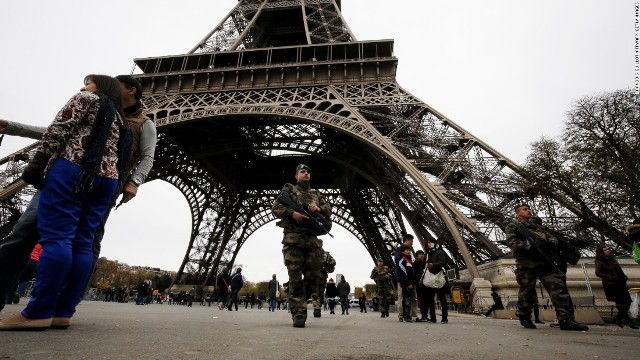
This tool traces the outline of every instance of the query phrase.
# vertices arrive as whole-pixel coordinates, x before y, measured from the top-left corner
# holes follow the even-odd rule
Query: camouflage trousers
[[[377,294],[379,301],[379,305],[381,310],[381,312],[383,308],[386,312],[389,306],[389,305],[393,304],[394,300],[394,292],[392,287],[388,286],[384,286],[378,285],[377,290]]]
[[[319,300],[319,304],[323,305],[325,300],[325,291],[328,279],[328,278],[323,275],[320,279],[319,284],[318,292]],[[316,308],[314,303],[314,305],[314,311]]]
[[[321,304],[319,294],[320,282],[322,278],[321,269],[324,253],[322,246],[322,241],[315,236],[306,234],[288,233],[284,235],[283,244],[283,251],[284,264],[287,268],[289,279],[289,301],[291,305],[291,315],[302,314],[306,317],[307,311],[307,292],[309,292],[312,300],[314,309],[321,309]]]
[[[518,302],[516,314],[519,318],[530,319],[533,307],[538,301],[535,288],[538,278],[549,294],[556,313],[557,320],[573,319],[572,302],[565,283],[564,274],[551,270],[547,264],[539,262],[534,263],[518,264],[515,273],[517,282],[520,287],[518,295]]]

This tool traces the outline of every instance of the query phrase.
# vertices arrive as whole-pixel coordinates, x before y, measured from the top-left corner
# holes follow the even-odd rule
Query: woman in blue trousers
[[[40,330],[48,328],[67,328],[83,293],[91,271],[94,235],[108,210],[114,203],[119,185],[119,179],[124,179],[131,145],[131,133],[120,113],[121,86],[117,79],[104,75],[88,75],[80,92],[74,95],[60,111],[44,135],[40,147],[22,174],[22,179],[40,189],[40,197],[38,209],[38,228],[43,249],[31,300],[23,311],[0,322],[0,330]]]

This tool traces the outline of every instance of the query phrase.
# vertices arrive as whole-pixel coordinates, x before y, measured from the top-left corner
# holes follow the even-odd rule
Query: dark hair
[[[422,250],[418,250],[417,252],[416,250],[416,255],[424,254],[426,253]]]
[[[632,223],[633,224],[640,224],[640,218],[635,218]]]
[[[605,258],[604,252],[604,248],[607,246],[598,246],[596,249],[595,255],[595,259],[599,259],[600,260],[604,258]]]
[[[526,206],[530,208],[529,204],[525,203],[521,203],[517,204],[514,208],[514,212],[515,211],[517,212],[520,207]]]
[[[89,74],[83,79],[85,84],[89,79],[95,83],[98,93],[102,94],[109,98],[115,105],[118,111],[121,112],[121,90],[120,83],[117,79],[110,76],[105,75]]]
[[[410,234],[404,234],[402,238],[403,242],[409,240],[413,240],[414,238],[414,236]]]
[[[603,253],[605,248],[610,248],[607,246],[598,246],[596,249],[595,255],[595,259],[596,267],[597,267],[602,263],[608,264],[617,263],[617,261],[614,256],[607,256]]]
[[[411,247],[405,245],[401,245],[399,248],[399,250],[401,253],[408,249],[409,250],[411,250]]]
[[[117,78],[116,79],[123,83],[127,89],[135,88],[136,89],[135,98],[139,101],[142,97],[142,89],[141,85],[139,81],[133,77],[129,75],[119,75],[115,77]]]

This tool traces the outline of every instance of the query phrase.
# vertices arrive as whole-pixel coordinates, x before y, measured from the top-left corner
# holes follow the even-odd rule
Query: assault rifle
[[[547,262],[553,269],[553,270],[557,272],[561,272],[558,264],[558,260],[555,260],[546,253],[541,247],[538,241],[532,238],[530,230],[522,226],[515,230],[516,235],[525,240],[528,245],[537,253],[541,256],[543,260]]]
[[[548,231],[559,240],[558,247],[558,254],[560,259],[563,260],[572,265],[576,265],[581,258],[581,254],[575,245],[573,241],[569,240],[566,235],[556,230],[543,226],[544,229]]]
[[[283,189],[279,195],[277,199],[278,202],[290,208],[295,211],[308,217],[308,220],[311,224],[318,234],[327,234],[333,238],[333,235],[329,233],[326,229],[324,225],[327,222],[326,217],[319,212],[310,212],[308,209],[308,204],[304,205],[301,205],[295,202],[291,197],[289,191]]]

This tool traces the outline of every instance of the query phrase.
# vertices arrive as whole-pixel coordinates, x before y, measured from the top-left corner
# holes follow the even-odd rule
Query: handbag
[[[432,288],[439,289],[444,286],[446,282],[446,278],[443,270],[435,274],[431,273],[428,269],[425,269],[422,280],[422,284],[427,287]]]

